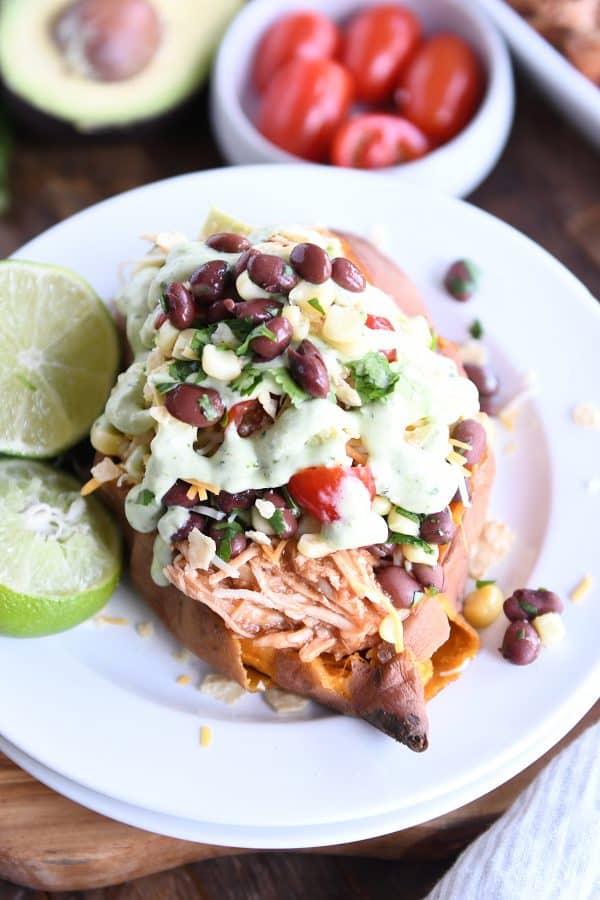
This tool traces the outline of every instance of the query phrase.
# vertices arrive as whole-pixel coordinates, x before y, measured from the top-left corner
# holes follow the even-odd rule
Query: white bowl
[[[413,9],[420,17],[426,33],[444,30],[455,31],[466,39],[479,55],[487,70],[487,89],[479,110],[466,128],[450,142],[421,159],[382,170],[457,196],[464,196],[476,188],[495,165],[508,138],[514,110],[514,89],[510,59],[502,38],[484,14],[468,0],[403,0],[403,4]],[[253,124],[252,114],[258,100],[250,84],[250,72],[257,43],[267,27],[291,9],[312,8],[325,12],[340,22],[357,10],[380,0],[298,0],[254,0],[238,14],[229,27],[220,46],[212,76],[211,116],[214,132],[223,155],[232,164],[298,162],[298,158],[279,148],[262,136]]]

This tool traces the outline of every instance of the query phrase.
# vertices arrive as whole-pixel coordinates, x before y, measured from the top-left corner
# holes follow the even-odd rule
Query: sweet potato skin
[[[182,644],[213,667],[248,689],[256,688],[255,669],[282,688],[310,698],[342,713],[361,717],[415,751],[421,751],[427,748],[427,719],[424,700],[436,693],[450,678],[434,675],[425,689],[415,665],[416,659],[410,649],[374,665],[356,655],[345,668],[332,666],[320,659],[304,664],[293,650],[253,651],[252,642],[237,638],[216,614],[202,604],[188,597],[173,586],[160,587],[153,582],[150,575],[154,535],[135,532],[127,523],[124,512],[127,489],[108,484],[102,487],[101,493],[120,521],[130,549],[130,573],[137,591]],[[467,576],[468,564],[467,545],[477,539],[485,519],[494,472],[494,463],[491,450],[482,464],[475,469],[472,479],[472,506],[464,512],[461,530],[448,549],[444,562],[448,603],[452,610],[451,633],[444,662],[447,668],[457,653],[463,659],[474,655],[478,647],[478,638],[458,613],[459,602]],[[365,240],[348,234],[340,234],[344,241],[347,254],[360,265],[368,279],[395,297],[400,306],[409,315],[428,315],[418,291],[396,265]]]

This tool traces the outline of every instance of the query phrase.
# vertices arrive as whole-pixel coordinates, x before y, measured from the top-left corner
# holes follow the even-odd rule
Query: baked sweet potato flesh
[[[428,743],[426,701],[460,673],[466,662],[477,653],[479,642],[477,634],[459,613],[461,595],[467,578],[469,546],[477,539],[485,520],[494,471],[494,458],[489,451],[482,464],[474,468],[470,481],[472,500],[469,509],[458,505],[454,515],[462,523],[453,541],[444,550],[445,594],[426,598],[404,622],[404,652],[398,655],[391,644],[373,643],[367,653],[353,652],[339,661],[325,654],[304,662],[296,650],[262,646],[250,637],[237,636],[214,611],[175,586],[157,587],[150,575],[154,535],[134,532],[125,520],[124,505],[127,489],[108,483],[101,492],[122,523],[130,547],[132,579],[137,590],[180,643],[217,670],[251,691],[268,682],[311,699],[342,713],[361,717],[416,752],[426,749]],[[367,241],[343,233],[346,253],[360,265],[370,281],[392,295],[407,314],[428,316],[417,290],[400,270]],[[285,551],[294,554],[293,543]]]

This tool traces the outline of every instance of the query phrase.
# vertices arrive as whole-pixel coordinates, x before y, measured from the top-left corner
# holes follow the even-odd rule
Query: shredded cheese
[[[212,741],[212,730],[209,726],[203,725],[200,730],[200,744],[202,748],[207,748],[211,745]]]
[[[192,677],[188,674],[182,674],[184,675],[180,675],[176,680],[176,683],[181,686],[184,686],[190,683]]]
[[[588,595],[592,588],[594,582],[590,574],[586,574],[582,579],[574,590],[570,593],[570,599],[575,603],[581,601],[584,597]]]
[[[263,553],[272,564],[278,565],[281,559],[282,554],[288,542],[285,540],[280,540],[276,548],[273,549],[271,545],[263,547]]]
[[[206,500],[209,492],[217,495],[220,491],[216,486],[189,478],[184,479],[191,485],[186,494],[188,499],[193,500],[196,498],[201,502]]]
[[[107,625],[116,625],[120,626],[128,624],[128,619],[124,617],[113,616],[105,615],[98,615],[94,618],[94,622],[100,627]]]
[[[600,430],[600,408],[590,402],[581,402],[574,406],[572,410],[571,417],[574,424],[580,427],[592,430]]]
[[[95,478],[91,478],[81,487],[80,492],[81,496],[85,496],[89,495],[98,489],[102,485]]]
[[[148,639],[153,636],[154,630],[154,626],[152,622],[142,622],[144,623],[139,623],[135,626],[137,634],[143,639]]]

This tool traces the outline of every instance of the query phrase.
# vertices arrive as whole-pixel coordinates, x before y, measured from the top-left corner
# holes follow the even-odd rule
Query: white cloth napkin
[[[468,847],[425,900],[600,900],[600,724],[590,728],[549,763],[513,805],[495,824]]]

